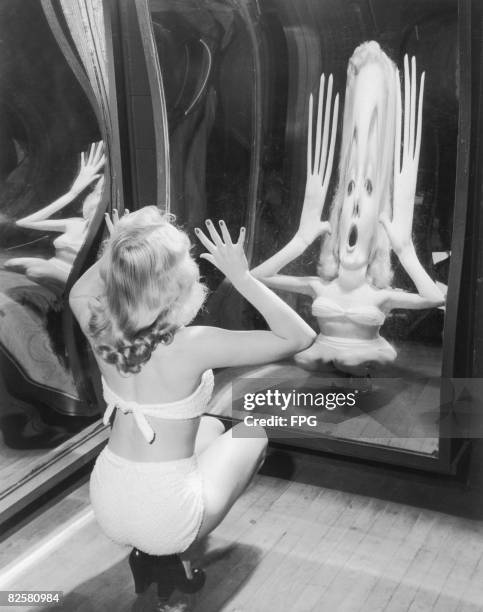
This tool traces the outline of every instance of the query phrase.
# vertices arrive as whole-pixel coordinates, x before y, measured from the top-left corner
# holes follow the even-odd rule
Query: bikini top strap
[[[142,434],[148,443],[152,443],[155,438],[155,433],[152,427],[151,427],[142,411],[142,406],[138,406],[133,403],[129,406],[119,405],[117,402],[109,401],[103,417],[103,422],[105,426],[109,425],[110,420],[115,408],[120,409],[124,414],[131,413],[133,414],[134,419]],[[108,395],[105,391],[105,396]]]

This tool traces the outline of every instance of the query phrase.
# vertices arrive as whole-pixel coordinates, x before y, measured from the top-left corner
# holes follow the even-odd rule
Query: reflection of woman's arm
[[[87,326],[91,315],[91,311],[89,307],[89,303],[92,299],[103,295],[105,291],[105,287],[100,275],[100,268],[102,257],[98,261],[85,272],[76,282],[73,286],[69,294],[69,302],[71,309],[83,330]]]
[[[34,213],[16,221],[17,226],[41,230],[65,231],[65,224],[63,220],[56,220],[55,229],[45,225],[45,220],[69,204],[77,197],[78,193],[77,193],[71,189],[71,190],[47,206]]]
[[[251,270],[251,274],[257,278],[262,279],[276,275],[280,270],[302,254],[306,249],[308,245],[297,232],[294,237],[279,251],[274,255],[264,262],[260,264]]]
[[[94,181],[100,178],[99,172],[105,161],[103,150],[103,142],[91,144],[88,156],[83,153],[81,155],[81,166],[78,174],[72,186],[68,192],[47,206],[17,221],[16,224],[23,227],[41,230],[65,231],[65,225],[62,220],[57,220],[53,223],[55,227],[46,226],[44,221],[68,205],[87,187]]]
[[[294,277],[278,275],[279,271],[285,266],[303,253],[316,238],[331,230],[329,224],[321,220],[332,170],[338,114],[338,94],[335,99],[332,111],[332,119],[330,123],[331,113],[333,80],[331,75],[328,80],[327,96],[323,118],[322,113],[325,83],[325,75],[322,75],[320,81],[316,125],[315,149],[312,154],[313,140],[313,95],[309,99],[307,154],[307,174],[305,194],[301,217],[298,230],[290,242],[277,253],[262,264],[251,270],[252,275],[261,280],[270,287],[313,295],[311,283],[319,277]]]
[[[396,290],[385,291],[383,304],[386,309],[405,308],[419,309],[439,306],[444,303],[444,296],[422,266],[417,256],[412,238],[412,229],[417,176],[421,142],[423,97],[425,74],[421,76],[418,101],[416,106],[416,61],[413,56],[410,69],[407,54],[404,59],[404,115],[402,111],[401,91],[398,71],[395,75],[396,97],[396,114],[394,160],[394,187],[392,220],[386,215],[381,216],[381,221],[388,235],[393,249],[404,268],[417,288],[418,294],[414,294]]]
[[[399,260],[415,285],[419,294],[410,293],[398,290],[389,290],[385,291],[384,307],[390,310],[394,308],[422,309],[440,306],[444,304],[444,296],[436,284],[431,278],[423,267],[418,258],[413,245],[412,245],[399,254]]]
[[[267,260],[250,271],[253,276],[258,279],[271,288],[312,295],[313,293],[310,283],[317,280],[318,277],[297,277],[278,274],[279,270],[295,259],[305,251],[307,244],[297,233],[288,244],[277,253]]]

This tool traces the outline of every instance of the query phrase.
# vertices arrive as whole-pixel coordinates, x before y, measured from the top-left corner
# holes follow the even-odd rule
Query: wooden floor
[[[197,612],[268,612],[279,611],[356,612],[402,611],[475,612],[483,610],[483,443],[476,443],[468,479],[451,479],[412,472],[398,472],[370,465],[301,453],[272,450],[263,471],[198,553],[209,576],[204,590],[193,597],[175,594],[172,602],[181,601]],[[153,590],[136,599],[126,559],[129,550],[111,543],[100,531],[89,509],[86,475],[83,482],[19,524],[11,526],[0,548],[0,589],[56,589],[65,591],[64,606],[43,609],[76,612],[115,612],[151,610],[154,602]]]

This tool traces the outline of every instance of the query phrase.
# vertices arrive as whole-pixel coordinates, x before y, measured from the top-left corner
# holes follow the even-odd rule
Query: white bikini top
[[[152,443],[155,437],[155,433],[145,416],[167,419],[192,419],[200,417],[204,412],[213,392],[214,379],[212,370],[206,370],[201,377],[200,383],[193,393],[182,399],[170,402],[155,404],[142,404],[134,401],[122,399],[110,389],[104,378],[102,378],[103,394],[107,407],[102,421],[107,426],[115,408],[119,408],[124,414],[132,413],[136,423],[147,442]]]
[[[372,326],[381,326],[385,320],[385,314],[377,307],[372,305],[349,308],[344,308],[334,301],[323,296],[319,296],[314,301],[312,305],[312,314],[316,317],[328,319],[343,317],[361,325]]]
[[[56,249],[63,249],[74,252],[76,255],[84,243],[85,235],[82,235],[76,239],[69,235],[62,234],[53,240],[53,244]]]

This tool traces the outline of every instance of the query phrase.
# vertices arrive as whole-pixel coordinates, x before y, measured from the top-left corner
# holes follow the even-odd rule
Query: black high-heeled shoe
[[[148,554],[134,548],[129,557],[129,564],[134,578],[135,590],[137,594],[143,593],[153,582],[157,584],[158,597],[167,600],[176,588],[185,593],[195,593],[203,587],[206,577],[204,571],[200,569],[192,569],[192,578],[187,577],[182,562],[178,555],[157,556]]]

